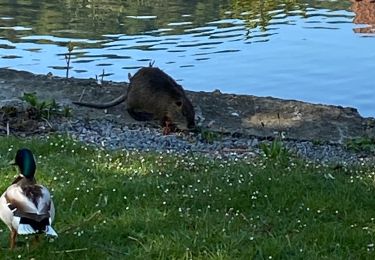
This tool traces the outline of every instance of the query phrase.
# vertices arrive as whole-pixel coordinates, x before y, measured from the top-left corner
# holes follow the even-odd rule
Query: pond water
[[[55,75],[65,76],[67,45],[70,40],[74,45],[71,57],[69,76],[81,78],[94,78],[104,73],[104,80],[127,81],[127,75],[152,61],[182,84],[186,89],[198,91],[211,91],[217,89],[227,93],[248,94],[302,100],[310,102],[356,107],[363,116],[375,116],[375,90],[373,77],[375,69],[375,4],[370,0],[335,1],[281,0],[276,1],[258,0],[198,0],[192,1],[140,0],[136,1],[102,0],[76,0],[10,1],[0,0],[0,67],[10,68],[44,74],[51,72]]]

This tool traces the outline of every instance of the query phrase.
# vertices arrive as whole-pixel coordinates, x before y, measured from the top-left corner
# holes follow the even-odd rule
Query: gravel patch
[[[66,121],[54,124],[58,132],[67,134],[76,140],[108,149],[122,149],[142,151],[150,151],[174,153],[197,153],[218,158],[226,158],[230,157],[243,158],[262,156],[263,153],[260,147],[260,143],[269,143],[272,141],[266,140],[262,140],[255,137],[235,137],[227,135],[216,137],[212,142],[208,142],[203,138],[201,134],[189,133],[188,134],[176,133],[168,135],[163,135],[160,128],[154,128],[143,126],[122,126],[109,120],[104,119],[102,120],[92,120],[84,122],[78,120],[71,122]],[[331,163],[345,165],[374,161],[374,155],[355,153],[348,150],[342,145],[334,144],[314,144],[309,141],[297,141],[283,140],[283,146],[290,152],[298,156],[309,160],[328,164]]]

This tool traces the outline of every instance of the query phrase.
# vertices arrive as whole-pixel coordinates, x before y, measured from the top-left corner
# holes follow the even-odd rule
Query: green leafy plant
[[[287,163],[289,161],[290,155],[288,151],[283,145],[282,141],[278,138],[276,138],[270,143],[262,143],[261,142],[260,147],[268,161],[277,162],[283,164]]]
[[[312,140],[312,144],[315,145],[321,145],[325,143],[321,140],[315,139],[316,140]]]
[[[26,102],[31,106],[36,107],[39,105],[39,102],[35,92],[29,93],[25,92],[21,98],[20,99]]]
[[[72,111],[71,107],[67,106],[65,106],[63,107],[61,113],[62,111],[62,116],[65,117],[71,117],[72,115]]]
[[[221,134],[216,132],[214,132],[210,130],[201,128],[199,131],[200,131],[201,138],[203,142],[211,144],[215,141],[220,140],[221,138]]]
[[[364,152],[375,153],[375,138],[365,137],[360,137],[358,138],[348,139],[345,144],[345,147],[350,150],[357,152]]]
[[[71,116],[71,108],[67,106],[63,107],[63,108],[57,103],[55,99],[53,99],[49,101],[40,101],[34,92],[30,93],[24,93],[22,97],[19,98],[24,101],[30,105],[30,108],[28,109],[29,115],[32,118],[37,119],[41,119],[41,118],[49,120],[52,116],[62,116],[67,117]]]

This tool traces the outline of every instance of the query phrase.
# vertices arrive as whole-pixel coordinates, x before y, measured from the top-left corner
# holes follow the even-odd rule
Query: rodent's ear
[[[176,101],[175,104],[179,107],[183,106],[182,105],[182,101]]]

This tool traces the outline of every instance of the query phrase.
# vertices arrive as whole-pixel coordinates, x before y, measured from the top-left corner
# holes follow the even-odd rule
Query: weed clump
[[[272,163],[274,164],[278,164],[286,166],[290,160],[291,156],[290,152],[288,150],[284,145],[280,137],[276,137],[276,138],[271,141],[273,142],[267,143],[264,142],[260,144],[260,148],[262,151],[267,161]]]
[[[360,138],[355,138],[347,140],[345,144],[345,147],[349,150],[355,151],[356,152],[375,153],[375,138],[365,137],[358,137]]]
[[[212,144],[216,141],[220,141],[222,139],[222,135],[219,133],[212,131],[208,129],[200,128],[199,131],[201,139],[204,143]]]
[[[55,99],[54,99],[47,101],[40,101],[37,96],[35,92],[31,93],[24,93],[24,94],[20,99],[26,102],[29,106],[26,111],[27,115],[28,115],[29,119],[39,120],[40,119],[44,119],[48,120],[53,116],[57,116],[70,117],[71,115],[71,108],[67,106],[62,107],[61,105],[57,103]]]

